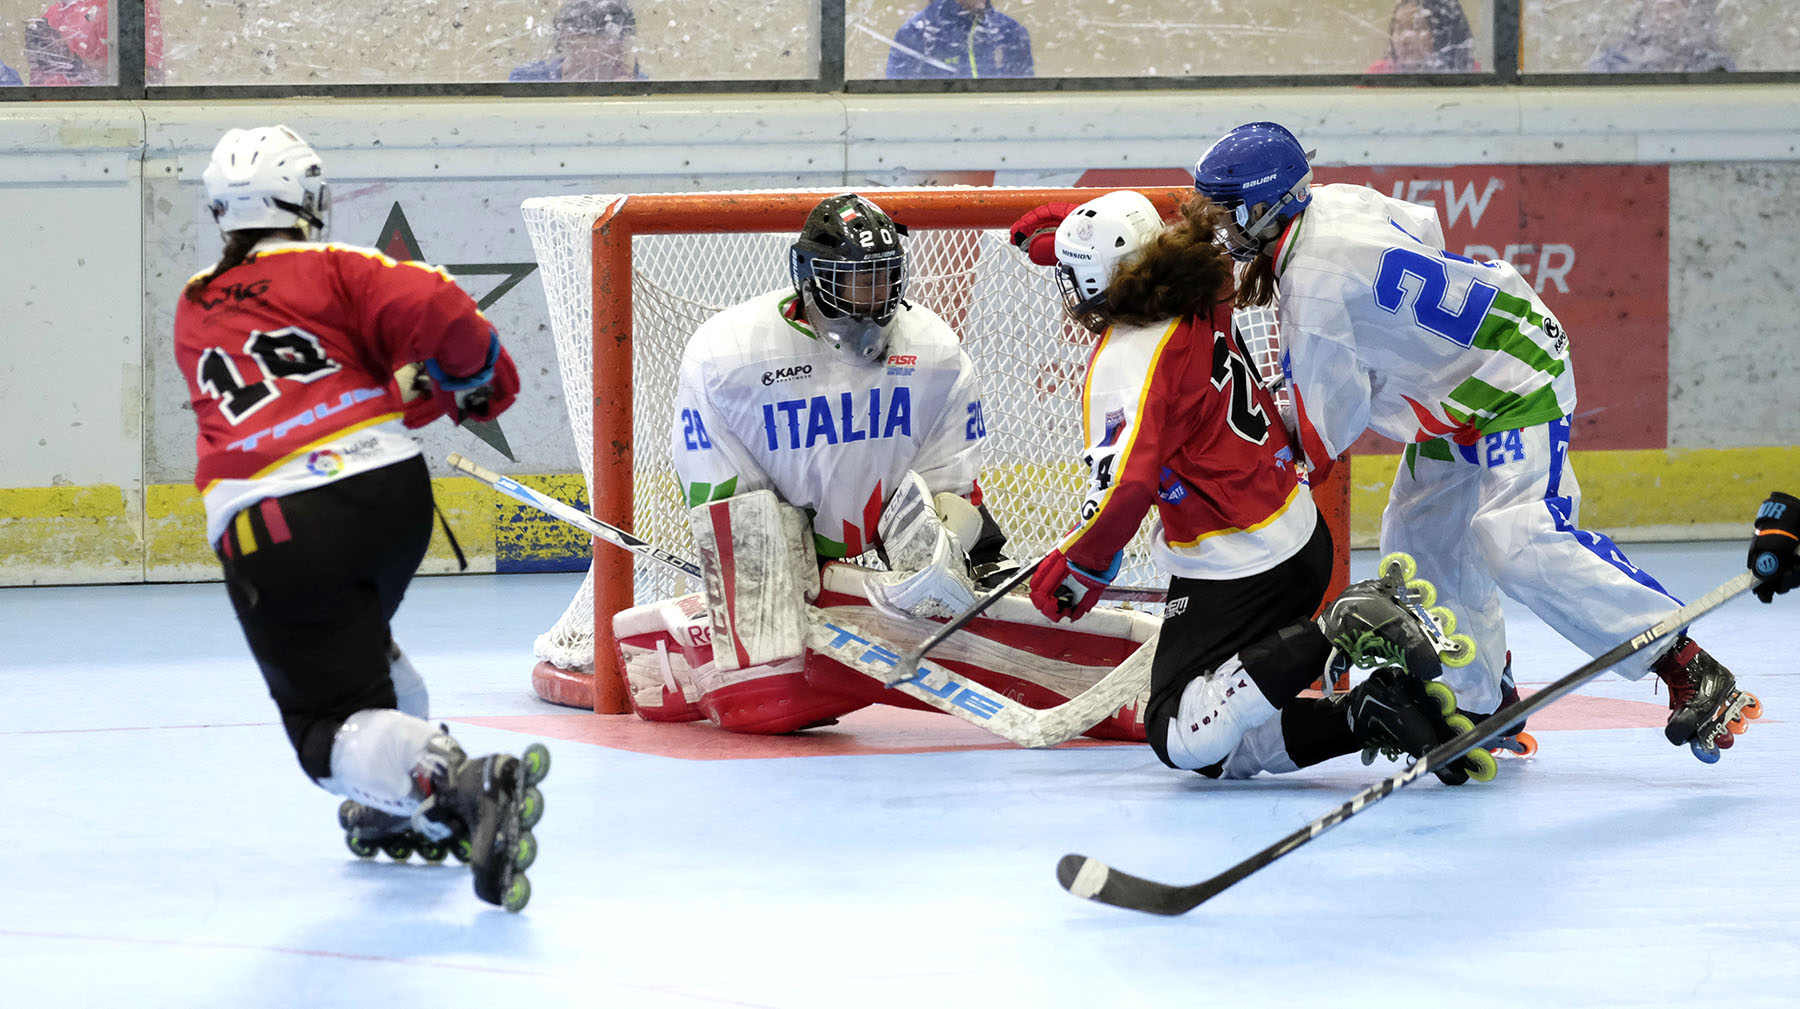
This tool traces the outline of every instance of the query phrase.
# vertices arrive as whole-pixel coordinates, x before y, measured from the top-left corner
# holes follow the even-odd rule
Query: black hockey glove
[[[1800,498],[1774,491],[1760,506],[1754,523],[1756,535],[1749,549],[1748,566],[1762,581],[1752,590],[1761,601],[1768,604],[1776,593],[1784,593],[1800,585],[1800,559],[1796,558],[1800,549]]]

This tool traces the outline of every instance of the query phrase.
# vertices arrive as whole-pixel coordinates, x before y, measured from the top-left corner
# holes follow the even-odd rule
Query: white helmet
[[[203,177],[210,210],[222,231],[297,228],[312,238],[313,229],[323,233],[328,201],[327,188],[318,154],[302,139],[285,125],[244,130],[234,129],[227,132],[215,148]]]
[[[1095,311],[1104,305],[1106,289],[1118,264],[1142,249],[1163,227],[1160,214],[1149,199],[1133,189],[1107,193],[1077,207],[1059,224],[1055,236],[1055,252],[1058,260],[1057,279],[1068,315],[1096,333],[1105,329],[1106,319]]]

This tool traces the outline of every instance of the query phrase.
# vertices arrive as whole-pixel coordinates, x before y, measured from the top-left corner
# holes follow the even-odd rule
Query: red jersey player
[[[516,911],[530,896],[523,870],[536,848],[529,830],[543,810],[536,784],[548,767],[548,752],[535,743],[521,759],[506,755],[469,759],[443,726],[428,722],[426,686],[392,641],[389,623],[428,546],[432,512],[431,486],[419,448],[404,431],[441,417],[491,419],[514,402],[519,384],[514,364],[474,302],[441,269],[391,259],[375,250],[322,243],[328,193],[318,154],[291,130],[279,126],[227,132],[203,174],[207,199],[226,240],[221,261],[189,281],[175,316],[175,352],[199,427],[196,481],[230,598],[305,772],[324,789],[347,798],[338,813],[353,852],[404,859],[415,849],[434,862],[452,851],[474,868],[477,896]],[[393,375],[418,362],[429,376],[427,393],[407,402]]]
[[[1228,255],[1214,244],[1213,206],[1201,198],[1183,205],[1181,219],[1165,229],[1148,198],[1119,190],[1073,208],[1039,208],[1014,225],[1014,239],[1040,264],[1054,256],[1068,314],[1101,338],[1089,365],[1083,396],[1090,484],[1077,524],[1043,560],[1031,580],[1031,599],[1047,617],[1078,619],[1093,606],[1118,569],[1120,554],[1154,505],[1152,554],[1172,577],[1153,666],[1146,730],[1152,750],[1167,764],[1219,777],[1289,771],[1366,747],[1421,753],[1450,729],[1424,684],[1441,670],[1424,628],[1379,582],[1353,585],[1314,622],[1332,571],[1333,543],[1296,465],[1293,444],[1232,325],[1233,268]],[[1370,629],[1405,655],[1412,675],[1386,668],[1337,700],[1296,696],[1335,661],[1334,642]],[[1442,774],[1455,784],[1469,777],[1460,765]]]

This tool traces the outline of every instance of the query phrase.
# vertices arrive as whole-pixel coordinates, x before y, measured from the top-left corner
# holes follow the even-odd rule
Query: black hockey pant
[[[214,545],[236,613],[305,772],[315,780],[329,776],[332,741],[340,724],[357,710],[394,707],[397,699],[389,671],[390,622],[428,547],[432,523],[432,494],[426,464],[416,457],[312,489],[262,501],[242,511]]]

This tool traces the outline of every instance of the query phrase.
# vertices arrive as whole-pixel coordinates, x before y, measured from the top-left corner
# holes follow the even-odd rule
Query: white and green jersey
[[[932,492],[952,492],[980,502],[976,485],[985,433],[978,383],[971,360],[948,325],[926,307],[904,304],[895,317],[885,358],[860,364],[817,340],[800,315],[792,289],[770,292],[718,313],[697,329],[682,355],[671,437],[672,454],[681,490],[690,506],[760,489],[771,489],[786,502],[811,512],[817,550],[824,557],[855,557],[871,545],[883,505],[908,470],[917,471]]]
[[[1360,185],[1332,184],[1313,188],[1313,203],[1290,226],[1275,250],[1280,329],[1308,457],[1318,462],[1341,455],[1366,427],[1402,443],[1425,443],[1407,451],[1448,459],[1452,443],[1468,446],[1485,434],[1543,424],[1574,412],[1576,393],[1566,333],[1526,280],[1506,261],[1477,262],[1447,251],[1435,209],[1394,199]]]

